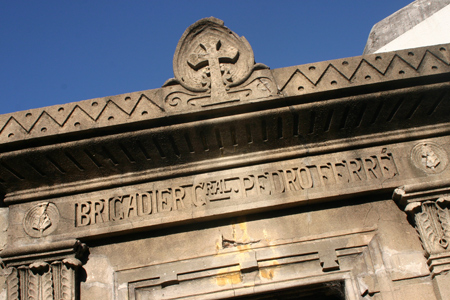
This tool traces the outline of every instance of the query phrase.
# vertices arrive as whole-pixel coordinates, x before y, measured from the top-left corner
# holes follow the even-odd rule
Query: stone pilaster
[[[450,241],[450,181],[440,181],[432,184],[428,183],[424,183],[405,186],[395,189],[393,197],[408,215],[410,222],[416,229],[420,238],[431,274],[436,292],[443,299],[450,299],[450,287],[447,285],[450,280]]]
[[[79,282],[78,277],[78,272],[79,268],[82,264],[83,255],[87,247],[78,241],[69,241],[56,243],[49,245],[42,251],[36,252],[41,247],[25,247],[5,250],[1,253],[4,266],[10,270],[9,274],[6,281],[7,287],[7,300],[73,300],[77,299]]]

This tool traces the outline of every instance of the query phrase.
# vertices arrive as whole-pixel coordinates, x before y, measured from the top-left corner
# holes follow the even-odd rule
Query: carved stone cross
[[[210,36],[209,39],[200,43],[193,53],[189,55],[188,62],[189,66],[196,71],[206,67],[205,71],[207,76],[210,77],[211,91],[211,98],[213,102],[228,99],[228,94],[226,90],[226,81],[224,81],[224,76],[226,71],[221,64],[227,63],[232,64],[236,63],[240,52],[235,48],[231,46],[223,45],[219,39]],[[231,75],[225,79],[232,83],[232,78]]]
[[[171,106],[175,106],[179,103],[188,107],[206,107],[224,104],[237,101],[250,95],[252,91],[248,83],[244,86],[255,69],[255,64],[253,52],[247,40],[239,36],[224,26],[223,21],[210,17],[198,21],[189,27],[184,33],[178,43],[174,56],[173,66],[175,79],[167,81],[164,86],[172,86],[172,90],[176,89],[176,85],[180,84],[185,90],[177,92],[171,91],[165,99]]]

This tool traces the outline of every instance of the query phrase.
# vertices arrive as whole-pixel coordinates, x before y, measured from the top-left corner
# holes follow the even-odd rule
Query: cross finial
[[[226,73],[224,64],[234,64],[237,60],[239,51],[235,48],[226,44],[227,45],[222,46],[222,42],[218,39],[211,37],[211,38],[199,44],[194,51],[189,57],[187,61],[190,67],[196,71],[202,70],[203,74],[202,79],[203,77],[202,85],[208,85],[211,89],[211,97],[220,101],[221,99],[225,100],[228,96],[225,86],[232,82],[232,74]]]
[[[242,83],[250,76],[254,63],[254,59],[252,50],[245,38],[238,36],[223,25],[222,21],[211,17],[199,21],[195,23],[187,29],[178,43],[174,58],[174,69],[175,77],[182,86],[191,91],[210,93],[210,102],[225,102],[230,101],[229,89]]]

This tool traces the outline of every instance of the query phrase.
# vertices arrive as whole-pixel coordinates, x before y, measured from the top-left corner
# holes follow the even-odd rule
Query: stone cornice
[[[180,84],[186,74],[170,80],[161,88],[13,113],[0,116],[0,193],[5,195],[5,203],[29,201],[145,182],[280,160],[436,136],[450,133],[447,123],[450,105],[450,45],[435,46],[321,62],[272,70],[261,64],[246,65],[246,74],[228,74],[231,84],[209,86],[199,78],[197,84],[206,86],[207,91]],[[228,31],[218,19],[207,19],[190,26],[184,36],[189,36],[189,31],[209,24]],[[247,45],[246,39],[235,36],[226,43],[235,45],[227,54],[231,55],[240,44]],[[242,57],[252,49],[246,46],[239,50]],[[204,28],[205,39],[216,39]],[[222,70],[216,65],[216,77]],[[204,51],[196,48],[184,51]],[[182,74],[193,71],[187,68]]]
[[[14,144],[26,140],[28,145],[31,141],[43,139],[49,143],[53,143],[64,135],[68,135],[70,140],[92,135],[101,135],[112,132],[119,126],[144,128],[155,127],[162,123],[178,123],[180,119],[189,119],[190,116],[207,113],[214,117],[224,111],[248,109],[248,105],[258,106],[273,105],[288,98],[295,97],[295,102],[301,103],[318,94],[332,92],[336,95],[342,92],[352,94],[349,90],[360,87],[366,90],[388,90],[394,87],[404,87],[424,83],[428,81],[448,81],[450,69],[450,45],[439,45],[437,46],[420,48],[320,62],[271,70],[256,70],[242,86],[251,94],[234,102],[208,106],[181,103],[184,99],[199,98],[206,95],[185,90],[180,84],[166,86],[159,89],[136,92],[35,109],[0,115],[0,146],[4,149],[12,148],[17,149]],[[171,98],[176,93],[181,94]]]

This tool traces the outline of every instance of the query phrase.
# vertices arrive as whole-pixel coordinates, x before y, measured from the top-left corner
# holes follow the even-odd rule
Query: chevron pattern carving
[[[393,52],[384,53],[348,58],[290,67],[273,70],[274,76],[277,82],[279,88],[285,96],[293,96],[339,89],[364,85],[368,85],[417,77],[445,73],[450,71],[450,49],[449,45],[442,45],[433,47],[410,49]]]
[[[163,107],[158,103],[154,101],[155,97],[155,91],[149,91],[132,93],[105,98],[101,98],[60,105],[3,115],[0,116],[0,142],[10,142],[28,138],[32,138],[46,136],[68,132],[86,130],[154,118],[165,116]]]
[[[400,82],[407,79],[437,75],[450,72],[450,45],[441,45],[430,47],[420,48],[341,59],[277,69],[271,71],[278,90],[278,95],[264,101],[270,101],[278,98],[298,96],[315,93],[338,90],[360,86],[370,86],[376,84],[390,82]],[[72,132],[83,132],[128,123],[161,118],[172,114],[170,104],[164,100],[168,94],[177,90],[176,85],[158,89],[101,98],[7,114],[0,116],[0,144],[4,144],[17,141]],[[193,110],[205,110],[214,108],[200,107],[180,112],[180,114],[187,113]],[[240,105],[231,102],[227,105]],[[178,91],[184,91],[180,85]]]

